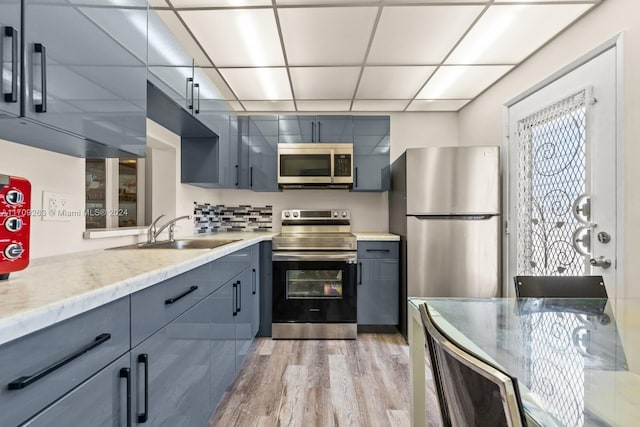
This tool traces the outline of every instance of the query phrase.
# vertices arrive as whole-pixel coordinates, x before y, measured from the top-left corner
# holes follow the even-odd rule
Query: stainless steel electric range
[[[342,209],[320,210],[307,210],[295,209],[282,211],[282,232],[273,238],[273,313],[272,335],[274,339],[355,339],[357,334],[357,298],[356,291],[357,239],[351,232],[350,211]]]

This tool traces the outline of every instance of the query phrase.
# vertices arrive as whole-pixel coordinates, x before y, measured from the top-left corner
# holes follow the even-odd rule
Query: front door
[[[507,220],[508,272],[507,295],[514,296],[512,278],[516,275],[603,275],[609,297],[616,297],[616,259],[618,240],[616,234],[617,205],[616,170],[617,165],[616,94],[616,48],[612,47],[508,108],[508,171]]]

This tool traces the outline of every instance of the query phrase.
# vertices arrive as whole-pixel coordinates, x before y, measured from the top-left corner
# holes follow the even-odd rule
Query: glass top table
[[[409,333],[412,373],[412,424],[424,426],[424,334],[418,309],[420,305],[426,303],[436,325],[452,340],[467,351],[496,365],[517,378],[524,409],[531,418],[543,426],[627,426],[640,424],[640,300],[604,299],[470,299],[448,298],[409,298]]]

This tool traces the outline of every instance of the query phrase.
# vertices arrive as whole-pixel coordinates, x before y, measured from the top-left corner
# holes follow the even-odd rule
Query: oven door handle
[[[272,261],[276,262],[281,261],[343,261],[354,265],[357,261],[357,252],[351,252],[347,251],[343,252],[304,252],[288,251],[286,252],[273,252],[272,257]]]

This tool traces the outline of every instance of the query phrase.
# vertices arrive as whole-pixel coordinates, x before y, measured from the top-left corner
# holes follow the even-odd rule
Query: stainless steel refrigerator
[[[433,148],[408,148],[391,166],[391,190],[389,194],[389,210],[390,232],[401,235],[401,332],[407,336],[407,297],[500,297],[500,192],[499,147],[433,147]]]

